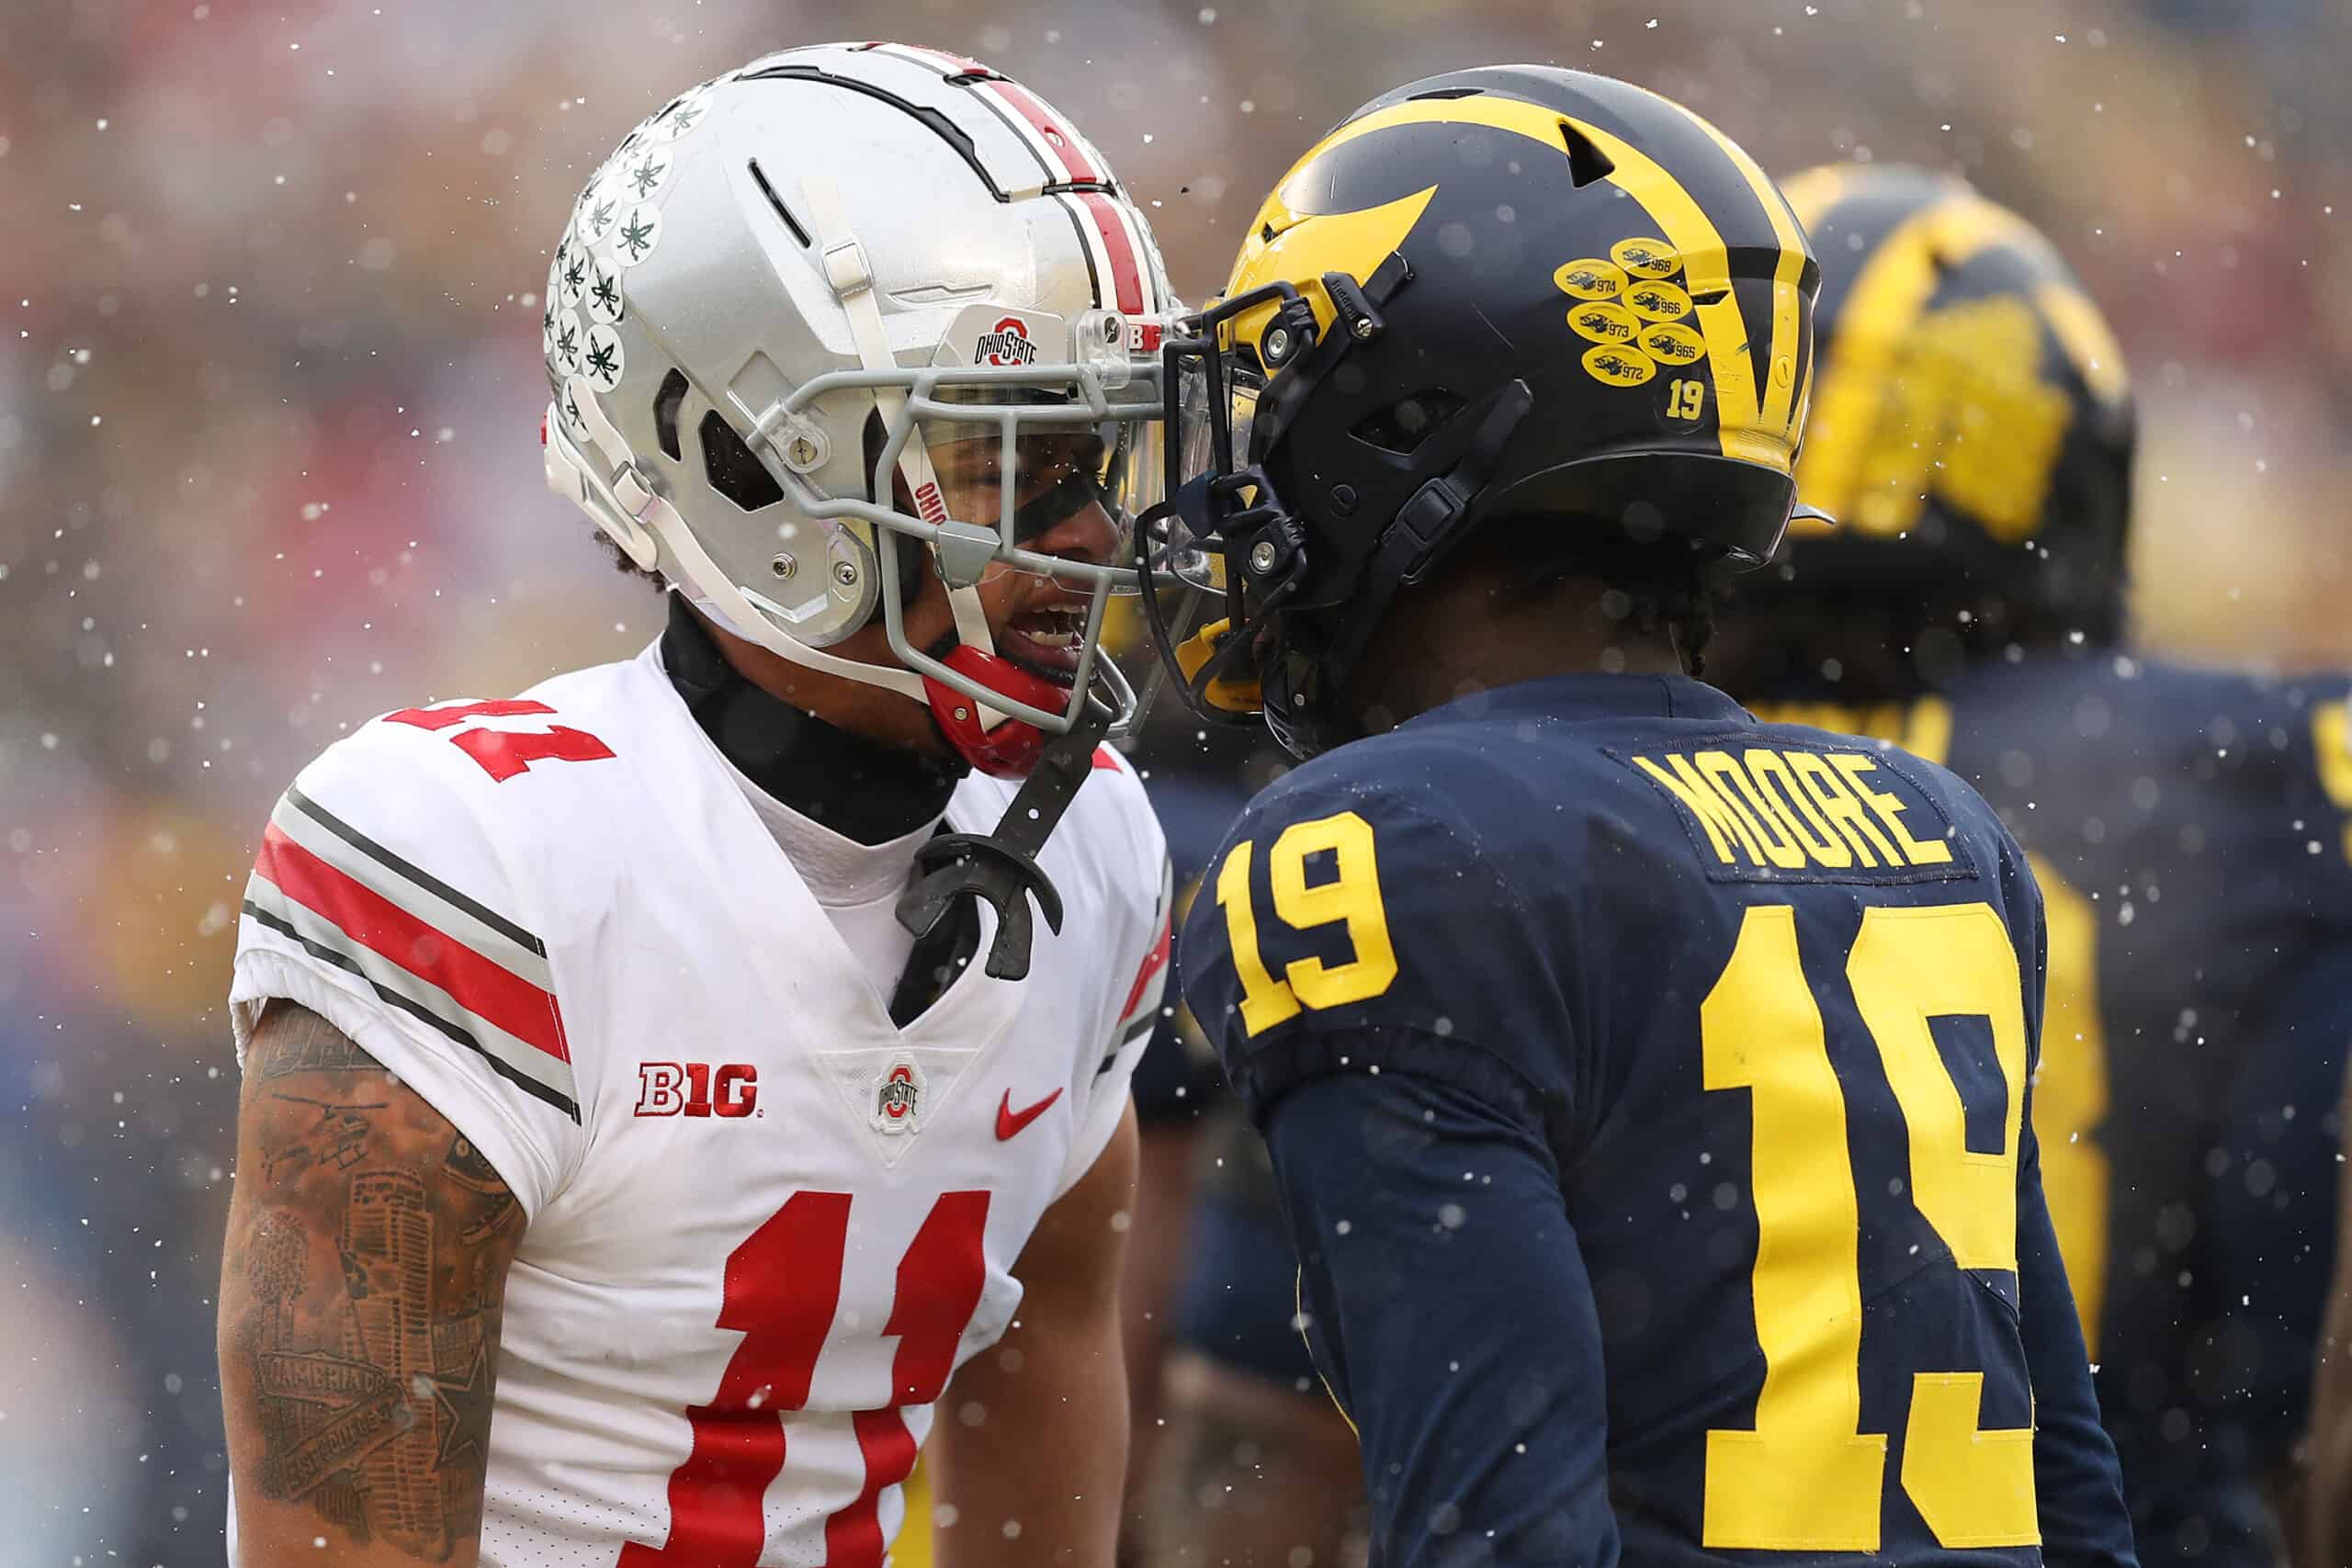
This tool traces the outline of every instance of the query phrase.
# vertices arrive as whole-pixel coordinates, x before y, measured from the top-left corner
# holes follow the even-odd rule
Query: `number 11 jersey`
[[[266,1000],[285,997],[323,1016],[446,1116],[460,1136],[450,1178],[486,1159],[528,1215],[509,1279],[489,1432],[483,1563],[879,1567],[903,1512],[899,1491],[953,1370],[999,1338],[1019,1306],[1012,1265],[1045,1209],[1085,1174],[1118,1126],[1133,1066],[1158,1014],[1168,919],[1164,846],[1136,776],[1105,751],[1038,859],[1066,903],[1059,934],[1037,923],[1029,974],[1015,983],[984,973],[994,913],[983,910],[978,952],[903,1028],[669,682],[656,647],[634,660],[562,676],[514,701],[443,704],[371,720],[305,769],[274,810],[244,900],[232,1000],[240,1047]],[[483,1438],[438,1392],[480,1375],[481,1351],[416,1304],[354,1294],[347,1328],[355,1373],[280,1392],[320,1484],[345,1484],[373,1533],[396,1539],[442,1452]],[[404,1278],[428,1266],[430,1210],[380,1177],[367,1226],[345,1239],[354,1278]],[[337,1409],[377,1396],[410,1406],[390,1438],[334,1452]],[[1015,786],[974,774],[956,788],[946,826],[988,832]]]

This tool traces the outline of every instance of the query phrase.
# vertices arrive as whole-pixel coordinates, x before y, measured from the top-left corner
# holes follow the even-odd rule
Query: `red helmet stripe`
[[[1117,310],[1127,315],[1142,315],[1146,310],[1136,247],[1113,198],[1096,192],[1078,192],[1076,199],[1085,209],[1100,234],[1109,264]]]
[[[972,59],[926,46],[904,44],[867,45],[867,48],[886,48],[892,52],[922,57],[954,73],[992,76],[996,73],[989,67]]]
[[[1083,141],[1074,132],[1061,126],[1046,105],[1015,81],[999,77],[979,84],[975,90],[991,95],[1012,110],[1031,129],[1033,142],[1050,164],[1058,163],[1063,181],[1077,183],[1103,183],[1108,177],[1095,166]]]

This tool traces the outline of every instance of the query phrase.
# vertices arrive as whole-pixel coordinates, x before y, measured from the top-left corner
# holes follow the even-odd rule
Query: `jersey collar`
[[[732,766],[773,801],[861,845],[879,845],[927,829],[939,819],[967,767],[880,743],[833,727],[757,687],[734,671],[684,597],[673,592],[660,652],[664,671],[696,722]]]
[[[1466,695],[1408,720],[1403,728],[1517,716],[1570,721],[1618,717],[1667,717],[1746,725],[1756,721],[1733,697],[1703,682],[1684,675],[1584,672],[1532,680]]]

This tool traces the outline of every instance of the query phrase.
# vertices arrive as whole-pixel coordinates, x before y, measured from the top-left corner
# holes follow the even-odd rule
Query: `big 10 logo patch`
[[[754,1115],[757,1105],[756,1068],[753,1065],[656,1061],[639,1064],[640,1095],[634,1112],[639,1117],[667,1117],[671,1116],[739,1118]]]

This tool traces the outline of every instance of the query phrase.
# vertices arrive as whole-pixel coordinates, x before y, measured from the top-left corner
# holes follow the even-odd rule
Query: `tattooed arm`
[[[447,1120],[320,1016],[282,998],[270,1002],[248,1043],[240,1114],[239,1147],[220,1293],[219,1348],[242,1563],[250,1568],[325,1562],[359,1565],[476,1562],[503,1291],[525,1215],[506,1184]]]

